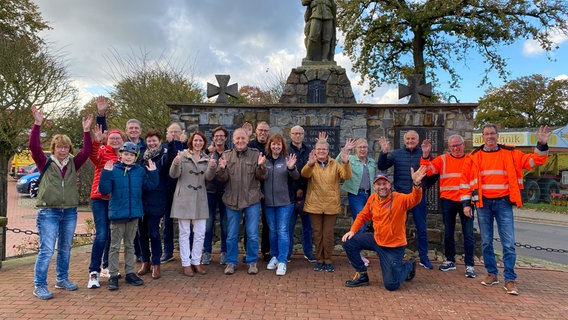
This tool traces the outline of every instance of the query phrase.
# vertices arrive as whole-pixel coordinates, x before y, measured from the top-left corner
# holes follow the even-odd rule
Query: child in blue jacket
[[[144,283],[134,272],[134,240],[138,227],[139,219],[143,217],[142,198],[142,189],[153,190],[158,186],[159,178],[155,163],[149,160],[146,169],[135,162],[139,153],[139,147],[131,142],[126,142],[120,149],[120,161],[115,164],[111,161],[107,162],[101,174],[99,185],[100,194],[111,194],[109,205],[110,233],[109,267],[110,277],[108,287],[109,291],[118,289],[119,252],[122,240],[126,249],[124,253],[125,263],[125,281],[132,285],[138,286]]]

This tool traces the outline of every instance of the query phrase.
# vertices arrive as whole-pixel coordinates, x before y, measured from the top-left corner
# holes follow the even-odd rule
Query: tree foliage
[[[36,5],[27,0],[2,0],[0,4],[0,216],[6,216],[6,208],[8,161],[19,149],[27,147],[28,131],[34,122],[31,113],[31,106],[36,105],[44,109],[49,106],[46,115],[45,129],[53,122],[49,121],[52,113],[65,104],[73,104],[75,89],[71,86],[66,66],[60,56],[51,53],[38,35],[38,32],[49,28],[42,19]]]
[[[111,94],[111,98],[116,107],[113,107],[115,113],[108,116],[110,126],[124,130],[127,119],[135,118],[142,122],[143,130],[154,128],[164,132],[170,123],[169,111],[166,102],[203,102],[204,92],[192,78],[192,72],[187,73],[183,65],[177,65],[166,59],[161,59],[153,61],[149,60],[148,53],[143,53],[138,56],[121,57],[115,52],[111,59],[107,59],[112,67],[112,76],[116,83],[114,90]]]
[[[489,89],[484,97],[480,99],[474,123],[477,128],[486,123],[497,123],[509,128],[534,128],[542,125],[561,126],[568,124],[568,80],[556,80],[547,78],[541,75],[536,74],[530,76],[522,77],[514,80],[501,87]]]
[[[473,52],[477,52],[486,63],[485,75],[480,84],[489,83],[488,74],[494,70],[504,81],[508,75],[506,57],[501,56],[498,46],[512,44],[518,39],[534,38],[545,51],[552,51],[556,46],[550,39],[550,35],[558,32],[568,34],[566,18],[568,7],[566,0],[519,0],[513,1],[483,0],[426,0],[422,1],[408,0],[393,1],[387,0],[361,1],[337,0],[338,8],[338,26],[345,36],[344,47],[346,53],[353,62],[353,70],[362,74],[362,79],[370,82],[370,91],[384,83],[392,84],[404,80],[406,74],[421,74],[424,82],[438,82],[436,72],[443,71],[450,75],[450,88],[460,87],[461,75],[457,73],[454,67],[456,63],[467,65],[467,58]]]

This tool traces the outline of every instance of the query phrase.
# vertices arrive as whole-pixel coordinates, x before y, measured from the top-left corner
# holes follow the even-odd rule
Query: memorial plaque
[[[321,103],[326,103],[326,82],[322,80],[313,80],[308,82],[307,104],[308,103],[318,104]]]
[[[203,132],[207,138],[208,140],[208,144],[204,147],[206,148],[210,145],[213,140],[212,130],[219,126],[219,125],[200,124],[199,126],[199,130]],[[228,145],[228,149],[232,149],[234,145],[233,146],[232,138],[233,132],[237,129],[242,127],[238,126],[223,126],[227,129],[228,133],[228,136],[226,142],[227,147]],[[189,139],[189,135],[188,133],[188,137]]]
[[[316,126],[302,126],[305,132],[304,143],[310,147],[313,148],[316,142],[320,132],[326,132],[327,134],[329,146],[330,147],[329,152],[330,157],[335,158],[339,153],[341,145],[340,142],[340,127]]]
[[[432,145],[432,149],[431,153],[432,157],[436,157],[444,152],[444,131],[443,127],[400,127],[395,129],[395,140],[393,145],[393,149],[404,148],[404,134],[410,130],[415,130],[419,135],[420,140],[418,145],[419,147],[424,139],[428,139]],[[428,208],[428,212],[432,212],[441,213],[439,183],[439,179],[434,185],[426,190],[426,199]]]

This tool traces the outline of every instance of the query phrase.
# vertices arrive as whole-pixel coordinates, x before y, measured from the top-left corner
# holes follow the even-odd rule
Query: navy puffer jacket
[[[139,218],[143,217],[142,190],[154,190],[158,185],[159,181],[158,174],[158,170],[148,171],[136,163],[128,167],[121,162],[117,162],[112,170],[103,169],[100,179],[99,186],[100,193],[104,195],[111,194],[109,205],[109,220],[118,220]]]
[[[391,154],[380,152],[377,165],[379,170],[386,170],[394,165],[393,182],[394,191],[405,193],[410,193],[412,190],[413,183],[410,170],[411,166],[416,171],[420,166],[420,160],[422,156],[422,151],[420,147],[417,147],[411,151],[405,147],[403,148],[394,150]]]

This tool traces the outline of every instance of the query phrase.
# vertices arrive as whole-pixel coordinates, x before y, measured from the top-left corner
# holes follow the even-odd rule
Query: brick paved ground
[[[258,276],[247,275],[244,265],[239,265],[234,276],[222,275],[223,267],[218,264],[218,255],[213,254],[213,264],[206,267],[208,275],[190,278],[182,275],[179,259],[162,266],[162,279],[154,280],[148,275],[143,277],[147,284],[141,287],[133,287],[121,281],[119,291],[110,292],[106,288],[107,280],[103,278],[100,289],[86,289],[88,262],[90,258],[89,245],[73,249],[70,274],[80,287],[78,291],[68,292],[54,289],[54,261],[49,272],[49,282],[55,297],[47,301],[41,301],[32,295],[34,256],[5,261],[0,273],[0,319],[155,319],[162,316],[168,319],[430,319],[567,319],[568,272],[537,269],[518,268],[520,296],[507,295],[501,285],[486,288],[480,284],[481,274],[475,279],[466,279],[463,274],[463,265],[458,265],[458,270],[445,273],[435,270],[419,269],[415,280],[405,283],[399,291],[389,292],[382,286],[377,257],[372,258],[370,267],[371,283],[370,287],[346,288],[342,283],[354,274],[345,256],[335,256],[336,271],[332,273],[311,271],[312,265],[297,254],[288,267],[288,275],[277,277],[262,264]],[[477,273],[482,273],[480,266]]]
[[[567,294],[568,272],[530,268],[518,268],[520,296],[508,296],[500,285],[488,288],[478,284],[483,274],[482,267],[477,267],[479,278],[467,280],[463,274],[463,265],[458,265],[458,270],[446,273],[419,269],[417,276],[412,282],[405,283],[398,291],[388,292],[382,285],[377,258],[372,258],[370,268],[371,286],[359,288],[345,288],[342,283],[354,274],[345,256],[336,256],[336,273],[312,272],[311,265],[299,255],[293,257],[286,276],[277,278],[272,271],[266,271],[264,263],[260,264],[260,273],[255,276],[247,276],[245,266],[240,265],[233,276],[222,275],[223,267],[218,264],[218,256],[214,254],[214,264],[206,267],[208,275],[191,278],[182,276],[179,259],[162,266],[162,279],[152,280],[150,276],[145,276],[146,284],[142,287],[133,287],[121,282],[119,291],[109,292],[106,288],[107,279],[102,279],[100,289],[86,289],[90,256],[90,245],[73,249],[70,278],[81,286],[78,291],[68,292],[53,288],[55,273],[53,259],[49,275],[49,282],[55,297],[47,301],[41,301],[32,295],[35,256],[6,260],[0,270],[0,319],[155,319],[161,316],[170,319],[417,319],[568,319]],[[36,210],[31,208],[28,197],[22,196],[16,201],[8,201],[9,228],[35,229]],[[89,212],[79,213],[77,233],[84,231],[84,219],[91,216]],[[21,243],[25,235],[8,232],[8,243]],[[9,182],[9,198],[15,187]]]

